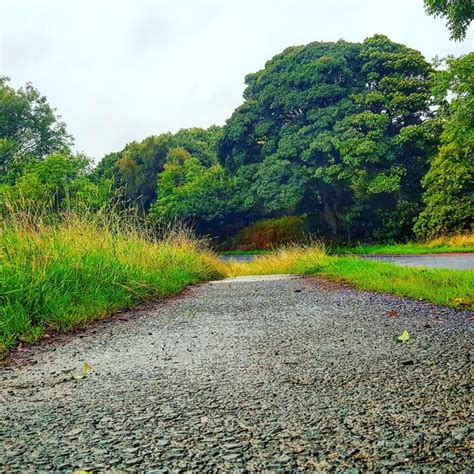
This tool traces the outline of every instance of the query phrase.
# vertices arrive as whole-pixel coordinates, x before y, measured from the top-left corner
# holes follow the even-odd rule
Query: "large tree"
[[[242,191],[249,212],[262,217],[304,212],[316,213],[320,231],[338,235],[349,233],[360,238],[380,237],[395,238],[410,230],[413,218],[419,210],[421,198],[420,180],[427,168],[428,159],[434,152],[436,144],[436,130],[430,120],[430,66],[419,52],[391,41],[385,36],[377,35],[361,43],[312,43],[306,46],[292,47],[268,61],[263,70],[246,77],[245,101],[227,122],[220,144],[220,158],[225,169],[245,182]]]
[[[471,22],[474,18],[474,0],[425,0],[425,6],[427,13],[436,17],[445,17],[447,20],[447,25],[451,33],[451,38],[455,40],[461,40],[465,38],[467,33],[468,28]]]
[[[417,219],[414,229],[419,238],[425,238],[470,229],[474,222],[474,53],[458,58],[449,58],[436,75],[434,92],[440,107],[439,114],[444,123],[439,152],[423,180],[425,192],[423,197],[426,207]]]
[[[51,153],[68,151],[69,147],[72,143],[72,138],[66,131],[66,126],[47,101],[46,97],[41,95],[29,82],[24,88],[14,89],[8,85],[8,78],[0,76],[0,179],[5,179],[5,175],[9,172],[16,175],[25,164],[43,159]]]

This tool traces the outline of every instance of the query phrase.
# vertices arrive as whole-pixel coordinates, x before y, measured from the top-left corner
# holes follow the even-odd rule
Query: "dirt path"
[[[228,470],[318,470],[341,469],[410,470],[420,468],[456,472],[469,471],[469,448],[473,449],[469,431],[471,326],[473,313],[456,311],[390,296],[374,294],[307,279],[287,277],[263,277],[221,281],[192,288],[182,297],[127,315],[112,324],[104,324],[62,342],[28,350],[23,356],[31,361],[26,365],[0,369],[0,471],[148,470],[155,469]],[[69,372],[80,374],[85,361],[92,367],[90,374],[77,381]],[[407,343],[396,343],[395,338],[406,328],[413,338]]]

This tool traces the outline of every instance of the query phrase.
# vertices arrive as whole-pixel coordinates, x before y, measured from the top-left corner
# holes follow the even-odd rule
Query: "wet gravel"
[[[474,468],[472,461],[473,438],[469,426],[471,411],[470,393],[473,314],[391,296],[363,292],[318,280],[289,277],[229,279],[194,287],[178,298],[123,315],[112,323],[102,323],[72,337],[25,350],[0,371],[0,472],[95,470],[100,471],[221,471],[345,471],[353,469],[378,471],[469,472]],[[395,341],[405,328],[412,334],[409,343]],[[92,370],[77,381],[79,376],[86,361]]]

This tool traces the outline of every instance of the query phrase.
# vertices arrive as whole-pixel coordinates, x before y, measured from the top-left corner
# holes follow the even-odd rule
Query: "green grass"
[[[4,222],[0,227],[0,353],[13,347],[20,341],[31,342],[41,337],[45,332],[68,330],[95,319],[102,318],[120,309],[130,308],[151,299],[163,298],[181,292],[187,285],[219,277],[212,255],[201,249],[199,243],[181,234],[157,241],[132,229],[101,222],[89,222],[70,216],[66,221],[58,225],[26,225],[15,222]]]
[[[414,244],[399,244],[387,245],[375,244],[373,245],[362,245],[354,247],[334,247],[329,249],[331,254],[342,254],[365,255],[376,254],[385,255],[415,255],[428,254],[451,253],[470,253],[474,252],[474,247],[456,247],[444,245],[437,247],[430,247]]]
[[[266,255],[249,262],[245,261],[227,261],[222,272],[228,276],[275,274],[281,273],[306,275],[311,276],[322,276],[338,281],[346,282],[357,288],[368,290],[391,293],[416,299],[423,300],[452,307],[474,309],[474,270],[449,270],[403,267],[384,262],[363,259],[356,257],[340,257],[328,256],[321,250],[317,248],[290,248]]]
[[[355,257],[329,257],[322,261],[300,261],[294,266],[293,271],[300,274],[309,275],[321,275],[334,280],[346,282],[360,289],[389,293],[457,308],[474,309],[474,270],[456,270],[403,267],[388,263],[362,259]]]
[[[437,254],[435,253],[456,253],[463,252],[470,253],[474,252],[474,234],[462,234],[449,237],[442,237],[423,243],[412,243],[387,245],[379,244],[366,244],[349,247],[333,247],[329,249],[331,254],[349,254],[360,255],[375,254],[398,255]]]
[[[149,300],[163,298],[178,293],[190,284],[228,276],[286,273],[324,276],[334,280],[346,282],[358,288],[391,293],[459,308],[474,308],[474,271],[441,270],[399,267],[389,263],[365,260],[355,257],[335,257],[326,255],[321,248],[290,248],[263,254],[252,261],[221,261],[197,240],[182,232],[158,240],[135,226],[98,218],[86,219],[70,215],[59,223],[49,224],[36,220],[12,220],[0,223],[0,353],[4,353],[20,342],[33,342],[49,332],[69,330],[95,319],[103,318],[121,309],[131,308]]]

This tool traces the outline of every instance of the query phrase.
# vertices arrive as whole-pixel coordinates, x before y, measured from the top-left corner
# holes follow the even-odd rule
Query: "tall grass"
[[[208,249],[206,243],[197,239],[184,229],[151,230],[131,219],[107,212],[81,216],[71,213],[57,216],[17,212],[0,222],[0,354],[21,341],[31,342],[39,338],[46,332],[71,329],[94,319],[102,318],[120,309],[130,308],[151,299],[163,298],[181,292],[187,285],[216,278],[246,275],[279,274],[283,273],[325,276],[335,280],[344,281],[363,289],[388,292],[456,307],[474,308],[474,271],[436,270],[399,267],[388,263],[364,260],[354,257],[332,257],[327,255],[322,246],[284,248],[247,262],[218,260]]]
[[[68,214],[52,221],[35,216],[16,214],[0,223],[0,352],[12,347],[19,341],[31,342],[42,336],[46,331],[67,330],[93,319],[101,318],[120,309],[132,307],[152,298],[162,298],[179,292],[190,284],[220,277],[213,255],[206,250],[201,243],[185,231],[170,231],[158,238],[146,230],[141,230],[132,222],[113,215],[97,215],[93,218]]]
[[[328,258],[321,247],[294,247],[283,248],[274,252],[260,256],[250,261],[246,261],[230,260],[226,261],[221,271],[222,271],[229,277],[233,277],[249,275],[282,274],[286,274],[297,273],[297,270],[306,262],[312,262],[316,264],[322,264],[328,260]]]

